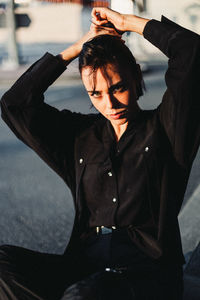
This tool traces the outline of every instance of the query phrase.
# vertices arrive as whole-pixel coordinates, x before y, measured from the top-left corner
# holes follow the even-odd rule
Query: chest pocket
[[[102,179],[100,173],[100,169],[107,159],[103,144],[94,139],[88,140],[90,141],[79,143],[77,146],[77,151],[78,155],[76,159],[76,177],[77,197],[83,199],[85,198],[90,199],[96,199],[100,192],[102,188],[102,183],[101,185]]]
[[[109,194],[109,189],[110,191],[112,184],[113,186],[112,180],[113,178],[109,176],[112,167],[111,162],[109,158],[108,158],[104,160],[93,161],[89,161],[86,163],[84,173],[82,179],[83,192],[85,197],[91,206],[96,205],[97,203],[105,201]]]
[[[163,166],[167,163],[169,155],[169,151],[168,146],[165,142],[157,144],[154,140],[151,140],[147,142],[146,143],[141,151],[143,155],[145,164],[149,175],[155,177],[159,177],[161,180],[162,176]]]

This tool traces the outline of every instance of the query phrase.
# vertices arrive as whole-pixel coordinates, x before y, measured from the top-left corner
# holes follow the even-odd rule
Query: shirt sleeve
[[[165,77],[167,89],[158,108],[159,119],[170,141],[174,155],[178,163],[184,167],[191,166],[197,152],[200,141],[200,123],[199,119],[200,111],[200,98],[199,100],[200,86],[199,82],[200,74],[200,36],[193,32],[182,27],[163,16],[162,17],[161,22],[154,20],[150,20],[146,25],[143,33],[145,38],[158,48],[169,58],[167,71]]]
[[[91,122],[92,115],[83,115],[79,113],[73,113],[66,109],[60,111],[56,108],[51,106],[44,102],[44,96],[43,94],[48,87],[63,73],[66,68],[62,61],[58,58],[47,52],[44,56],[33,64],[15,83],[3,96],[1,100],[1,114],[3,119],[18,138],[31,148],[55,171],[68,183],[70,188],[73,180],[74,160],[74,148],[75,138],[81,128],[82,129]]]

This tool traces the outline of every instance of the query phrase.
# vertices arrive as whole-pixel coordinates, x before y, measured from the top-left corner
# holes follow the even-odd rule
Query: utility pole
[[[6,25],[8,33],[7,45],[8,55],[8,60],[4,63],[4,67],[11,68],[9,69],[14,69],[18,67],[19,65],[19,57],[17,45],[16,36],[16,26],[14,8],[14,0],[7,0],[6,13]]]

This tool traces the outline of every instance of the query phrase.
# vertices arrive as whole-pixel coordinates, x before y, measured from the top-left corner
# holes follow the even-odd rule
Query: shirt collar
[[[141,109],[133,119],[129,121],[128,125],[125,131],[118,142],[116,142],[116,140],[113,126],[109,120],[107,120],[103,129],[103,138],[104,150],[108,153],[112,154],[114,150],[118,152],[119,153],[121,153],[124,148],[125,148],[137,131],[144,118],[145,111],[142,110]]]
[[[144,118],[144,112],[143,110],[139,110],[137,114],[130,120],[129,119],[128,125],[125,131],[121,137],[119,141],[123,139],[130,134],[133,134],[136,130],[137,132],[138,127],[141,123]],[[110,121],[108,120],[107,119],[106,126],[107,124],[107,129],[108,133],[112,139],[112,140],[116,140],[115,135],[114,129]]]

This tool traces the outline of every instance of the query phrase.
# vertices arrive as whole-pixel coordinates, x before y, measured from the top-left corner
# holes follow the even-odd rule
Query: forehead
[[[99,90],[99,91],[107,88],[115,84],[120,81],[125,80],[125,76],[122,76],[124,72],[120,72],[118,67],[116,65],[112,64],[108,64],[98,69],[94,71],[93,71],[92,67],[84,67],[82,70],[81,74],[83,82],[87,90],[93,90],[95,87],[95,90]]]

